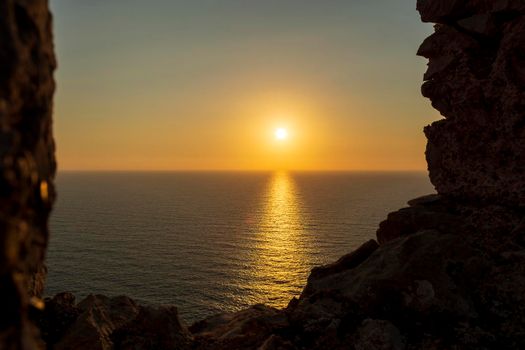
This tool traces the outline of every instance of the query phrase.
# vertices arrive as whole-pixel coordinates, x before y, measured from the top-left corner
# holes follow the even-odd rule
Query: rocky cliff
[[[423,21],[436,23],[435,33],[422,44],[418,54],[430,59],[422,91],[445,118],[425,128],[428,144],[426,153],[430,176],[438,193],[409,201],[407,207],[390,214],[379,226],[377,237],[332,264],[313,269],[302,294],[281,311],[260,304],[239,312],[215,315],[187,327],[179,321],[175,307],[144,307],[125,297],[91,296],[77,304],[72,295],[64,293],[46,301],[47,309],[33,314],[48,348],[73,349],[413,349],[525,349],[525,147],[522,141],[525,133],[525,0],[419,0],[417,6]],[[13,262],[2,264],[2,296],[8,316],[0,315],[2,328],[0,344],[16,344],[27,307],[26,276],[39,269],[46,235],[44,224],[51,196],[50,180],[53,172],[52,143],[49,130],[49,106],[52,90],[51,72],[53,67],[49,32],[43,24],[49,20],[44,1],[8,1],[1,4],[0,38],[17,35],[2,53],[0,60],[13,65],[2,71],[0,90],[5,101],[2,117],[7,131],[19,136],[5,137],[3,144],[4,163],[20,172],[10,176],[5,197],[20,204],[14,213],[4,214],[5,241],[27,250],[4,249],[2,259]],[[22,223],[26,233],[15,235],[8,223]],[[15,28],[21,23],[37,32],[27,36]],[[27,160],[19,165],[17,153],[21,148]],[[29,76],[39,82],[38,88],[26,82]],[[16,143],[7,140],[24,140],[25,134],[37,138]],[[22,55],[28,47],[37,54]],[[36,239],[41,245],[31,246]]]
[[[0,6],[0,233],[0,348],[13,349],[30,349],[36,346],[36,332],[27,319],[29,307],[42,307],[42,302],[36,298],[43,290],[45,271],[43,261],[48,238],[47,220],[54,196],[53,179],[55,171],[54,146],[52,135],[51,117],[54,88],[53,74],[55,62],[51,30],[51,18],[46,0],[1,0]]]
[[[525,202],[525,149],[523,145],[525,134],[525,22],[523,18],[525,4],[524,0],[493,0],[421,1],[417,4],[423,20],[437,23],[435,33],[423,42],[417,54],[429,58],[429,66],[424,78],[423,95],[431,99],[433,105],[445,118],[425,128],[425,133],[428,139],[427,156],[430,178],[439,193],[462,201],[513,206],[523,206]]]

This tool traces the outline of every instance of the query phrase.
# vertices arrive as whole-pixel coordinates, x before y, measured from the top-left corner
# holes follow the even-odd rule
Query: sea
[[[435,192],[424,172],[281,172],[59,172],[56,180],[58,196],[50,221],[51,236],[46,260],[49,271],[45,295],[50,296],[63,291],[73,292],[79,300],[89,294],[126,295],[146,305],[171,304],[177,306],[181,317],[188,323],[222,312],[235,311],[257,303],[284,308],[292,298],[299,296],[313,267],[332,262],[373,238],[380,222],[391,212],[405,206],[408,199]]]

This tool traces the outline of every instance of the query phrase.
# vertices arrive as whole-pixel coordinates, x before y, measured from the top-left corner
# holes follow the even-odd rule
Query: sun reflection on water
[[[291,297],[299,294],[305,281],[308,267],[307,255],[305,251],[307,244],[303,230],[303,224],[302,211],[297,187],[292,176],[285,172],[278,172],[273,174],[269,182],[255,240],[255,248],[252,254],[248,280],[255,284],[254,288],[259,292],[258,303],[263,298],[265,303],[277,307],[285,307]]]

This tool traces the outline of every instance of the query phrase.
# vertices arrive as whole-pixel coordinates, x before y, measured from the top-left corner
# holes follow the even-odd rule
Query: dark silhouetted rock
[[[377,238],[379,243],[383,244],[400,237],[415,233],[422,230],[435,230],[449,233],[461,231],[461,218],[454,206],[447,206],[447,202],[437,195],[431,195],[409,201],[410,207],[403,208],[395,212],[390,213],[385,221],[381,222],[377,231]]]
[[[420,13],[421,17],[424,22],[430,22],[450,24],[460,21],[465,18],[475,15],[496,14],[517,14],[525,12],[525,0],[417,0],[417,9]]]
[[[365,319],[357,332],[357,337],[354,345],[356,350],[401,350],[405,349],[404,341],[398,329],[390,322],[382,320]]]
[[[68,329],[78,317],[81,311],[76,306],[75,297],[72,293],[64,292],[56,295],[55,297],[46,299],[45,307],[42,313],[35,317],[42,333],[42,338],[49,344],[55,344],[60,340]]]
[[[392,349],[399,348],[405,341],[410,344],[420,344],[419,334],[431,334],[438,339],[442,332],[454,337],[454,327],[461,322],[468,322],[476,318],[477,313],[471,299],[471,291],[464,287],[468,280],[456,281],[449,271],[450,266],[462,265],[473,257],[481,256],[457,235],[445,234],[434,231],[422,231],[381,246],[366,260],[357,267],[318,278],[310,277],[305,290],[309,291],[290,312],[291,324],[302,327],[303,337],[316,339],[314,348],[322,349],[322,344],[329,344],[336,348],[351,342],[362,345],[372,342],[392,341]],[[377,332],[374,328],[390,328],[389,334],[380,339],[372,340]],[[363,327],[366,319],[383,320],[382,327],[377,323]]]
[[[342,257],[337,261],[331,264],[323,266],[314,267],[311,272],[310,278],[317,278],[339,272],[350,269],[356,267],[364,261],[379,247],[378,243],[374,240],[370,240],[362,245],[354,251]]]
[[[114,331],[135,319],[139,313],[139,307],[131,298],[123,297],[110,298],[99,295],[90,295],[77,305],[78,312],[78,316],[57,343],[53,345],[53,349],[113,349],[113,344],[111,337]]]
[[[42,293],[45,278],[44,257],[48,239],[48,215],[54,199],[53,179],[55,172],[54,146],[51,123],[52,100],[55,87],[53,77],[55,66],[51,28],[51,20],[47,0],[1,0],[0,6],[0,215],[0,349],[31,349],[37,347],[38,337],[34,328],[27,320],[29,305],[40,308],[41,302],[37,297]]]
[[[428,141],[426,156],[431,180],[440,194],[460,201],[517,206],[525,206],[525,122],[523,116],[525,109],[525,2],[520,0],[506,1],[486,0],[482,1],[420,0],[418,4],[423,20],[441,23],[430,37],[421,45],[418,54],[430,59],[422,91],[445,118],[425,128]]]
[[[195,345],[197,349],[271,349],[294,349],[291,342],[285,340],[280,336],[289,326],[287,318],[283,311],[263,305],[255,305],[248,309],[237,312],[220,314],[195,323],[189,328],[195,337]]]
[[[188,349],[190,344],[191,337],[189,332],[181,323],[178,317],[178,311],[176,307],[170,306],[160,306],[155,308],[151,307],[140,307],[139,313],[131,322],[127,323],[122,327],[115,330],[111,337],[116,349],[127,349],[144,350],[148,349],[171,350]]]
[[[115,349],[157,350],[171,349],[176,350],[189,348],[191,341],[191,336],[186,327],[179,321],[177,309],[172,306],[160,306],[156,308],[138,305],[130,298],[123,296],[111,298],[100,295],[91,295],[76,305],[74,296],[69,293],[61,293],[46,301],[46,309],[38,321],[44,339],[49,348],[78,350]]]

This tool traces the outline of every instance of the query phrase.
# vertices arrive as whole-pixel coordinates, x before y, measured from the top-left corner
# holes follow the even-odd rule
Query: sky
[[[427,61],[415,54],[419,45],[432,31],[431,25],[421,23],[413,0],[91,0],[51,0],[58,62],[54,125],[59,170],[425,170],[423,126],[441,117],[419,93]],[[285,128],[289,137],[279,141],[274,135],[277,128]]]

